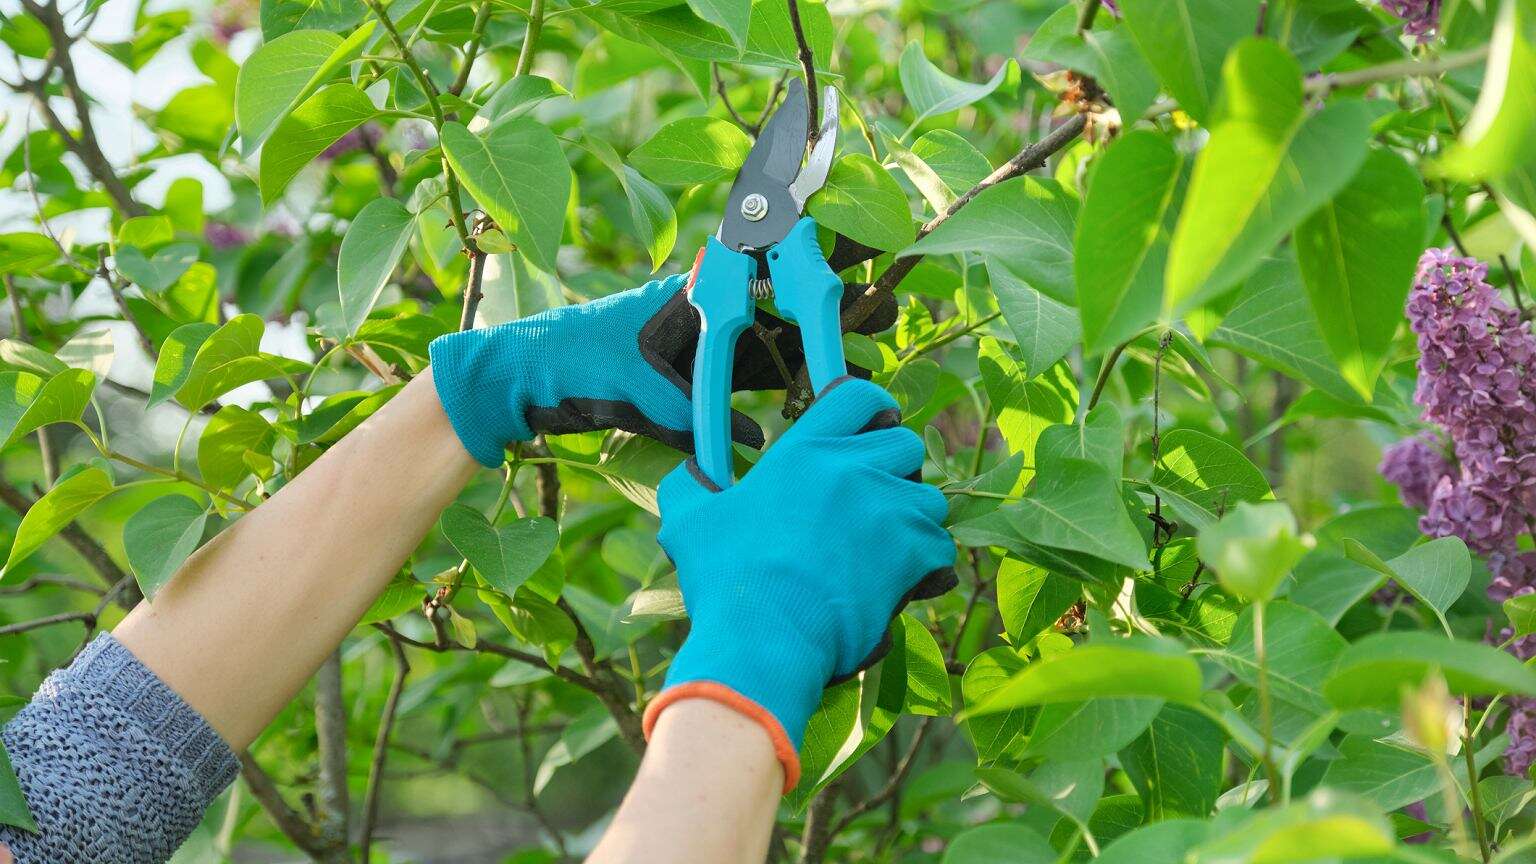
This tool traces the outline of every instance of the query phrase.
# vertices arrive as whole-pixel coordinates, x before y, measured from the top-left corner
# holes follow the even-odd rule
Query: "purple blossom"
[[[372,124],[364,124],[346,133],[324,150],[317,159],[321,161],[331,161],[345,154],[369,148],[377,144],[381,137],[378,128]]]
[[[1419,528],[1430,537],[1458,536],[1487,561],[1492,577],[1488,594],[1495,602],[1536,590],[1536,553],[1520,550],[1520,538],[1531,533],[1536,512],[1536,342],[1527,325],[1487,281],[1487,264],[1439,248],[1425,251],[1407,302],[1407,315],[1420,349],[1415,402],[1422,407],[1424,418],[1439,427],[1449,441],[1449,450],[1439,445],[1435,436],[1422,435],[1397,443],[1384,454],[1380,469],[1384,477],[1398,485],[1404,503],[1424,510]],[[1536,699],[1513,712],[1508,727],[1512,743],[1506,758],[1513,772],[1521,774],[1536,756]],[[1515,653],[1536,653],[1536,646],[1521,643]]]
[[[1429,41],[1433,38],[1439,23],[1442,0],[1382,0],[1382,8],[1404,21],[1403,33],[1414,37],[1421,43]]]
[[[1505,753],[1504,761],[1506,771],[1515,777],[1525,777],[1532,764],[1536,761],[1536,699],[1524,697],[1515,697],[1510,700],[1510,716],[1506,726],[1506,731],[1510,739],[1510,743]]]
[[[219,222],[208,222],[205,227],[204,234],[207,241],[213,249],[221,251],[240,247],[246,245],[250,240],[249,235],[241,228],[231,224]]]

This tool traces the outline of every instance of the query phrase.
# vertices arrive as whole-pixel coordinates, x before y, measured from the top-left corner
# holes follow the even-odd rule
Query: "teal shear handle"
[[[806,362],[813,390],[819,394],[833,381],[847,374],[840,321],[840,304],[843,291],[842,281],[829,267],[817,242],[815,221],[809,216],[799,220],[782,241],[770,250],[767,257],[778,310],[784,318],[800,328]]]
[[[729,487],[733,479],[733,466],[730,421],[734,349],[738,337],[753,320],[754,308],[748,285],[755,275],[756,263],[750,256],[733,251],[714,238],[710,238],[700,259],[689,293],[689,300],[701,315],[701,331],[694,361],[692,387],[692,421],[697,464],[707,477],[722,489]]]

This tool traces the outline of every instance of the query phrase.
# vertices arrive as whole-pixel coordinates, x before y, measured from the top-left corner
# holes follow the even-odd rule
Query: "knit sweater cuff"
[[[117,706],[124,714],[142,727],[153,740],[185,767],[204,809],[236,778],[240,767],[235,754],[205,719],[108,632],[98,635],[66,669],[50,677],[38,691],[36,699],[96,693],[99,699]]]

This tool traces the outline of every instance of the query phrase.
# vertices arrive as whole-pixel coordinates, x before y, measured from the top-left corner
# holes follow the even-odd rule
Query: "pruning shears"
[[[838,100],[835,88],[827,86],[823,103],[825,114],[815,143],[806,157],[809,108],[804,84],[797,80],[790,83],[784,101],[767,122],[733,183],[721,227],[700,252],[688,284],[689,300],[701,316],[701,331],[694,362],[692,389],[692,417],[697,465],[722,490],[734,481],[729,417],[735,342],[754,319],[756,301],[772,298],[781,317],[800,326],[810,381],[816,393],[847,372],[839,315],[843,284],[824,258],[817,241],[815,220],[803,215],[808,198],[825,184],[837,148]]]

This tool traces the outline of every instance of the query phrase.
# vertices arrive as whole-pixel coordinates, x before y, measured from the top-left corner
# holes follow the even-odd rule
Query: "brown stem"
[[[827,836],[827,843],[861,816],[879,807],[898,793],[914,765],[930,727],[933,718],[925,716],[920,721],[907,748],[885,784],[874,794],[864,799],[848,809],[831,828]]]
[[[275,782],[255,761],[247,750],[237,755],[241,766],[241,774],[253,796],[270,820],[287,839],[316,861],[334,861],[333,849],[322,840],[304,817],[285,801]]]
[[[741,129],[751,135],[756,135],[757,131],[738,111],[730,100],[724,80],[720,73],[718,63],[711,63],[711,71],[716,91],[720,98],[723,106],[734,123]]]
[[[801,19],[797,0],[787,0],[791,22],[798,48],[798,57],[805,80],[809,108],[807,138],[807,146],[814,145],[820,134],[820,103],[816,79],[814,55],[808,44]]]
[[[1097,13],[1101,5],[1101,0],[1086,0],[1080,12],[1078,19],[1076,28],[1078,33],[1080,34],[1091,29]]]
[[[489,256],[478,248],[478,244],[472,244],[467,250],[470,261],[469,272],[462,307],[459,328],[462,332],[473,328],[479,304],[483,298],[483,282],[485,266]],[[471,237],[477,237],[492,224],[488,217],[477,218],[471,233]]]
[[[1095,382],[1087,407],[1090,411],[1097,405],[1115,364],[1129,345],[1131,340],[1128,340],[1117,345],[1105,359]]]
[[[409,661],[400,643],[392,637],[388,640],[395,662],[395,671],[380,719],[365,795],[360,840],[361,864],[370,864],[372,837],[378,819],[379,807],[390,737],[396,718],[400,698],[406,678],[410,671]]]
[[[839,791],[839,783],[834,781],[813,798],[808,809],[801,839],[802,851],[799,864],[822,864],[832,839],[831,822],[832,814]]]
[[[347,847],[350,804],[348,790],[347,753],[347,715],[343,691],[340,652],[332,652],[317,671],[315,677],[316,691],[314,713],[319,765],[316,830],[317,836],[332,849]]]

